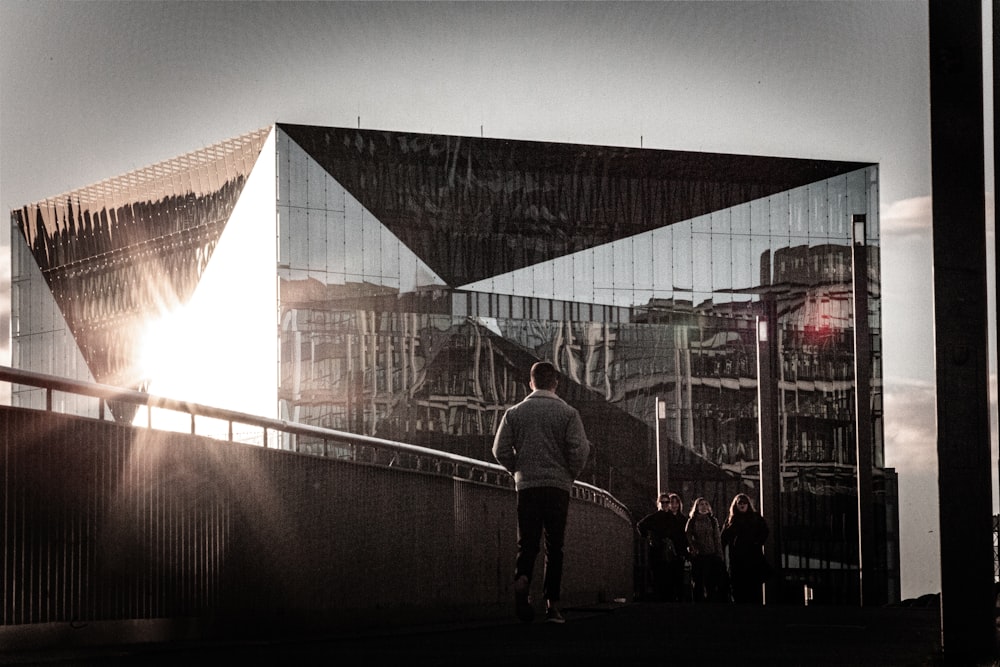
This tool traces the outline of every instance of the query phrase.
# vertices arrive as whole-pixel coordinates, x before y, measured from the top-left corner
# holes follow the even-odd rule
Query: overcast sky
[[[563,3],[103,2],[52,0],[0,0],[0,204],[5,211],[278,122],[357,127],[397,130],[535,140],[875,162],[880,164],[887,461],[900,475],[903,597],[939,591],[930,212],[928,29],[926,2],[627,2]],[[0,258],[9,264],[4,237]]]

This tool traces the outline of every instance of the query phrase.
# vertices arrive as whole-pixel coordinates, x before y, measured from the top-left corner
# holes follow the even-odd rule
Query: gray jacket
[[[492,452],[497,461],[513,475],[517,490],[540,487],[555,487],[569,491],[588,460],[591,446],[586,436],[579,412],[549,390],[535,390],[519,403],[506,411],[495,436]]]

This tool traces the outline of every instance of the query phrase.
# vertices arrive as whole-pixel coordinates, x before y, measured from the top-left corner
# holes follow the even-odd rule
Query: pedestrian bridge
[[[195,637],[224,635],[231,629],[298,627],[380,627],[388,624],[498,618],[511,615],[516,531],[513,481],[499,465],[410,445],[244,414],[0,366],[0,381],[36,390],[37,409],[0,407],[0,461],[3,555],[0,637],[32,635],[40,644],[57,643],[87,627],[113,627],[117,641],[128,641],[128,634]],[[567,537],[563,595],[566,606],[612,604],[630,600],[633,590],[633,528],[627,509],[606,491],[579,482],[573,489]],[[107,407],[117,402],[137,403],[146,422],[139,427],[111,421]]]

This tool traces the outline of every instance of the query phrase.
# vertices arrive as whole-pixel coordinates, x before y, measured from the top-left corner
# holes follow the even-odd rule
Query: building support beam
[[[929,21],[936,377],[937,385],[937,435],[941,569],[941,615],[942,647],[948,662],[971,664],[996,656],[993,583],[992,494],[988,388],[988,336],[985,214],[982,37],[982,4],[977,0],[930,0]]]
[[[778,411],[779,407],[778,382],[779,378],[777,308],[774,294],[763,294],[761,302],[761,312],[757,319],[758,438],[760,467],[760,510],[769,527],[769,533],[764,546],[765,555],[774,570],[765,587],[765,604],[774,604],[784,602],[791,592],[784,590],[781,530],[781,437]]]
[[[879,564],[880,557],[875,534],[873,472],[874,465],[872,427],[871,392],[872,367],[869,310],[868,253],[866,243],[866,215],[853,214],[852,268],[853,280],[855,393],[855,432],[856,442],[859,551],[858,565],[860,600],[862,606],[882,605],[886,602],[885,578],[878,576],[885,568]]]

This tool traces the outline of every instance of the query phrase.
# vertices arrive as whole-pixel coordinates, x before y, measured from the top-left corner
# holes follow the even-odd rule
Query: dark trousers
[[[518,549],[515,570],[515,578],[525,575],[530,582],[544,532],[545,548],[543,592],[545,600],[559,601],[563,566],[563,545],[569,505],[569,492],[555,487],[540,487],[521,490],[517,494],[517,543]]]
[[[728,576],[724,562],[720,557],[698,555],[692,559],[693,602],[721,602],[728,601],[727,580]]]
[[[759,571],[751,565],[741,564],[737,562],[730,567],[730,579],[733,601],[739,603],[762,604],[763,598],[762,581],[763,577]]]
[[[689,596],[685,594],[684,587],[685,561],[683,557],[675,556],[670,560],[663,559],[662,553],[650,554],[648,559],[654,599],[663,602],[679,602],[688,601]]]

